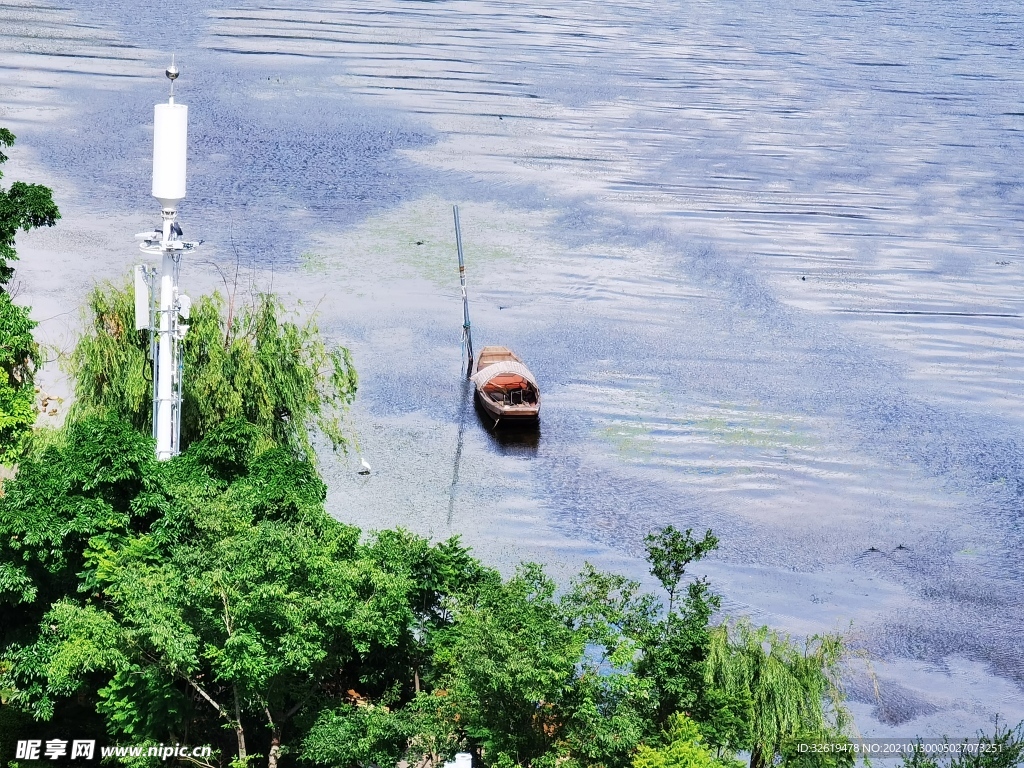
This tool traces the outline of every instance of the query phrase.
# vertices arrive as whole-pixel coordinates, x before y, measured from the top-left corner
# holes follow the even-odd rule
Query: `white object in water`
[[[371,471],[371,467],[365,459],[366,458],[360,458],[362,468],[358,472],[359,474],[364,475],[369,475]]]

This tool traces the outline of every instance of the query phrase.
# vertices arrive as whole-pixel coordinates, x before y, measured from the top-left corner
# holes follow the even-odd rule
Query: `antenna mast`
[[[168,103],[156,105],[154,111],[154,145],[152,194],[161,204],[162,229],[135,235],[144,253],[161,256],[161,268],[141,266],[135,268],[136,310],[136,329],[150,329],[150,355],[153,361],[154,400],[153,405],[153,431],[157,459],[166,460],[180,453],[180,429],[182,394],[182,364],[180,344],[189,327],[179,320],[190,318],[191,300],[177,291],[181,254],[197,247],[198,243],[182,241],[182,229],[177,222],[177,204],[186,196],[187,105],[175,104],[173,92],[174,82],[180,73],[173,62],[165,73],[171,84]],[[155,288],[159,280],[159,294]]]
[[[474,356],[471,333],[471,326],[469,314],[464,261],[460,227],[458,205],[453,206],[457,250],[458,254],[461,289],[464,308],[463,342],[466,346],[468,357],[466,376],[471,376]]]

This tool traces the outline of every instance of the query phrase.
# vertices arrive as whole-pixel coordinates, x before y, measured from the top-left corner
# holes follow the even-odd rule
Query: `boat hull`
[[[475,394],[477,402],[487,415],[499,422],[514,422],[527,423],[539,421],[540,403],[525,405],[505,405],[497,403],[477,389]]]

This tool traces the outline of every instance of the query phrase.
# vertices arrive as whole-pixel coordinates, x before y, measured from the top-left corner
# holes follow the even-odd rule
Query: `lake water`
[[[0,121],[20,136],[8,174],[54,185],[65,219],[59,228],[23,238],[20,276],[49,341],[67,347],[75,331],[74,310],[93,280],[121,276],[138,258],[131,235],[158,220],[148,193],[152,104],[167,97],[163,71],[173,50],[182,70],[177,96],[190,107],[189,195],[180,212],[186,235],[206,239],[201,255],[181,269],[187,290],[216,288],[224,271],[317,308],[324,331],[353,349],[362,384],[350,425],[359,445],[347,457],[323,459],[333,515],[371,528],[400,524],[439,538],[460,532],[482,558],[510,570],[521,558],[543,561],[564,581],[585,559],[642,578],[641,537],[660,525],[715,529],[722,548],[705,566],[731,615],[748,614],[798,635],[840,629],[871,658],[882,696],[876,700],[862,662],[852,663],[847,684],[862,733],[968,736],[999,712],[1012,722],[1024,718],[1024,342],[1024,232],[1024,11],[1017,3],[698,0],[692,2],[416,0],[233,2],[0,2]],[[518,351],[538,376],[544,397],[541,431],[528,436],[493,435],[473,412],[460,376],[461,313],[450,204],[461,208],[475,345],[504,344]],[[369,478],[354,473],[360,454],[375,467]]]

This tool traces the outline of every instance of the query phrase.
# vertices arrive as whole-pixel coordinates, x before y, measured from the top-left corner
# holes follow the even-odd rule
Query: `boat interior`
[[[521,362],[518,357],[507,348],[502,346],[488,346],[483,348],[479,354],[477,370],[480,370],[494,363],[506,361],[512,361]]]
[[[534,386],[524,378],[516,374],[501,374],[493,378],[482,387],[482,393],[497,403],[507,405],[533,405],[537,403],[537,392]]]

